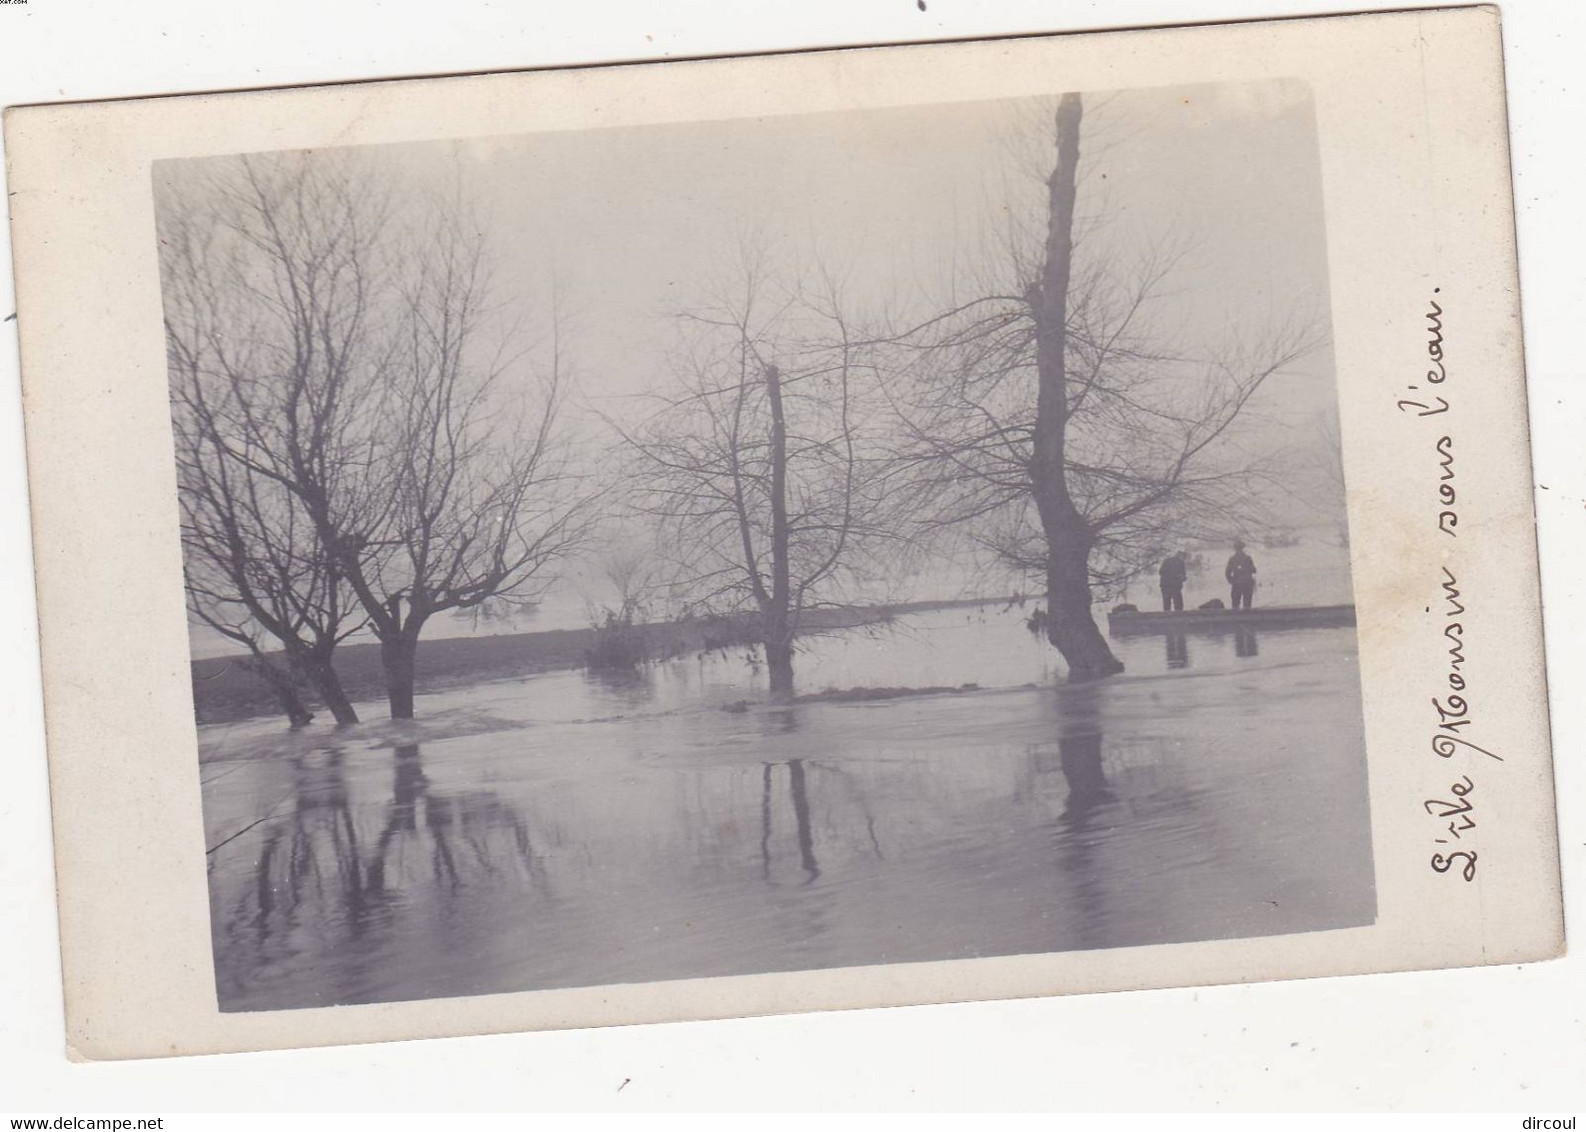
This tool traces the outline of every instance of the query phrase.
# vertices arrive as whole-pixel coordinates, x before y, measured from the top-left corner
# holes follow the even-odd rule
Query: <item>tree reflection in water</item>
[[[631,709],[647,705],[655,699],[655,669],[648,664],[629,669],[585,668],[581,674],[586,682],[617,703]]]
[[[457,888],[481,876],[496,876],[510,863],[520,864],[527,876],[543,880],[537,856],[532,849],[527,828],[515,809],[505,804],[493,792],[433,793],[424,774],[418,745],[408,745],[395,748],[392,801],[387,808],[387,818],[368,866],[372,887],[384,890],[388,861],[401,858],[395,847],[400,834],[429,839],[433,881],[446,888]],[[423,829],[417,818],[422,803]]]
[[[1166,666],[1170,671],[1192,667],[1189,643],[1189,634],[1181,630],[1171,630],[1163,632]],[[1235,625],[1233,629],[1234,654],[1236,658],[1251,658],[1259,655],[1257,631],[1252,625]],[[1227,640],[1227,627],[1219,627],[1213,630],[1201,629],[1201,635],[1209,635],[1221,643]]]
[[[773,862],[776,855],[773,851],[778,783],[785,783],[784,791],[793,822],[796,851],[802,878],[800,886],[812,885],[821,877],[821,868],[817,858],[811,803],[811,779],[818,776],[829,783],[833,793],[839,790],[859,809],[874,859],[885,860],[877,834],[875,818],[857,778],[845,769],[801,758],[791,758],[783,761],[763,762],[760,814],[761,830],[760,844],[761,874],[766,883],[775,885]],[[785,707],[766,714],[769,732],[777,734],[790,734],[798,730],[798,708]]]
[[[1115,823],[1104,819],[1117,803],[1103,766],[1102,686],[1093,684],[1064,688],[1057,721],[1059,762],[1068,793],[1058,820],[1057,859],[1069,886],[1078,946],[1087,947],[1102,945],[1101,926],[1107,923],[1108,869],[1098,856],[1107,853],[1107,833]]]
[[[813,884],[820,876],[820,868],[816,858],[811,823],[807,778],[803,759],[793,759],[783,763],[764,763],[760,843],[763,878],[772,884],[772,853],[774,774],[777,769],[786,768],[787,791],[795,824],[795,833],[799,862],[804,875],[803,885]]]
[[[352,959],[347,974],[355,982],[367,942],[389,940],[401,912],[412,903],[416,890],[427,887],[442,894],[505,876],[539,886],[545,878],[526,825],[515,809],[489,791],[436,792],[424,772],[420,746],[410,743],[394,748],[390,800],[353,803],[345,750],[337,744],[302,753],[291,759],[291,810],[266,822],[249,883],[238,884],[230,910],[215,907],[216,978],[223,988],[242,975],[250,979],[304,951],[323,955],[345,950]],[[346,1001],[357,996],[353,988],[325,985],[326,1001]],[[327,985],[336,974],[327,970]]]
[[[1102,736],[1099,731],[1064,736],[1059,739],[1059,751],[1062,771],[1068,786],[1068,796],[1061,818],[1064,824],[1075,830],[1086,829],[1095,811],[1116,800],[1109,787],[1102,761]]]
[[[696,711],[625,711],[625,696],[646,694],[638,681],[614,683],[599,703],[565,705],[570,718],[371,751],[346,734],[315,736],[326,748],[300,757],[211,759],[205,786],[217,863],[211,878],[220,1000],[225,1010],[267,1009],[1144,944],[1332,926],[1371,915],[1368,852],[1354,858],[1360,885],[1329,888],[1333,862],[1364,838],[1358,823],[1340,830],[1326,859],[1269,813],[1319,795],[1353,765],[1319,741],[1329,697],[1313,695],[1305,727],[1250,714],[1246,683],[1264,695],[1287,685],[1239,660],[1241,683],[1161,671],[1163,643],[1138,640],[1133,677],[1105,684],[990,689],[871,702],[739,703],[731,686]],[[1211,676],[1235,668],[1230,628],[1196,635],[1194,660]],[[1352,676],[1347,653],[1314,674],[1335,684]],[[1287,658],[1292,640],[1272,631],[1262,643],[1268,660]]]

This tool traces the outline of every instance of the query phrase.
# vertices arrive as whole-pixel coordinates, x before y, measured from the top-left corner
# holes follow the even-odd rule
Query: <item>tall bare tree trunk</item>
[[[1113,655],[1092,618],[1088,564],[1094,534],[1074,504],[1066,480],[1066,431],[1070,412],[1066,376],[1066,330],[1082,103],[1077,93],[1063,95],[1055,114],[1057,160],[1049,181],[1048,228],[1042,278],[1029,297],[1037,334],[1038,397],[1031,473],[1035,500],[1047,547],[1048,636],[1068,665],[1070,681],[1095,679],[1123,671],[1123,666]]]
[[[413,719],[414,713],[417,637],[404,629],[397,634],[381,641],[381,657],[384,670],[391,719]]]
[[[779,368],[768,365],[765,375],[771,420],[771,475],[770,502],[772,517],[772,572],[770,600],[763,612],[764,633],[771,696],[777,700],[789,700],[793,694],[793,626],[791,622],[790,535],[787,508],[787,439]]]

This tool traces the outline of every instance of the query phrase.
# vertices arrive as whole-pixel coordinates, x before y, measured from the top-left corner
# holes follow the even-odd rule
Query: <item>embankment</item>
[[[417,690],[422,693],[548,671],[584,667],[586,655],[599,639],[595,628],[426,640],[420,644],[417,659]],[[200,724],[221,723],[277,713],[280,707],[266,685],[230,656],[195,659],[191,665],[196,717]],[[644,636],[646,656],[658,659],[711,650],[754,646],[759,642],[753,616],[730,616],[644,624],[634,628]],[[1023,603],[1022,596],[815,609],[804,612],[800,632],[811,634],[884,623],[898,616],[937,609]],[[384,684],[377,643],[344,644],[335,654],[335,668],[354,703],[383,700]]]

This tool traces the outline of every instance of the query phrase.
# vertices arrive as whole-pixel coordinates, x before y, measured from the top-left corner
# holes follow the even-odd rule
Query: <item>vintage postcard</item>
[[[1458,9],[16,108],[6,118],[69,1028],[74,1057],[112,1058],[1529,961],[1563,946],[1497,11]]]

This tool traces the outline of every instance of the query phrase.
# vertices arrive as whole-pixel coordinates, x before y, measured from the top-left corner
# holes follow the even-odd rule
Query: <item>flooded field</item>
[[[1129,672],[1094,686],[1059,686],[1055,653],[1024,628],[1028,609],[992,607],[914,615],[871,631],[806,641],[798,660],[798,690],[954,688],[882,700],[764,705],[764,673],[741,651],[658,664],[627,680],[563,671],[419,698],[417,722],[288,732],[274,719],[200,729],[218,996],[224,1010],[265,1009],[1275,934],[1370,923],[1374,902],[1354,629],[1150,637],[1114,642]]]

